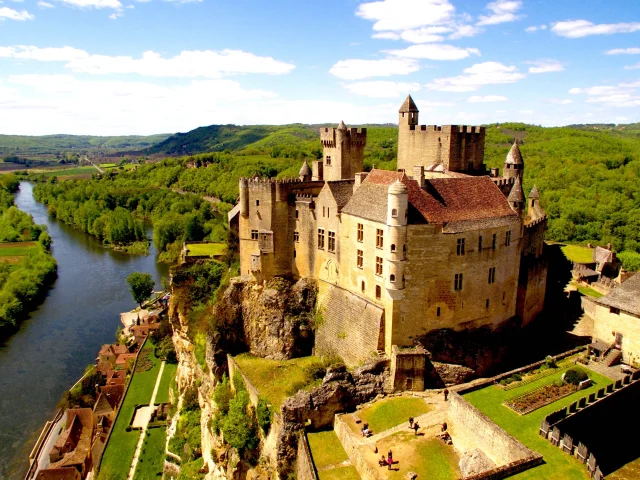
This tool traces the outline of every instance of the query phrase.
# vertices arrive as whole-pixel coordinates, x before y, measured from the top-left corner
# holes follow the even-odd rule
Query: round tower
[[[387,227],[389,242],[386,247],[386,274],[385,285],[387,289],[394,290],[403,290],[406,282],[404,277],[405,271],[407,240],[408,194],[408,188],[401,182],[397,179],[388,189],[388,198]]]
[[[512,209],[520,215],[522,215],[524,211],[525,204],[525,200],[521,184],[519,175],[516,179],[508,197],[508,201]]]
[[[305,160],[299,172],[299,177],[301,181],[306,182],[311,180],[312,173],[310,168],[306,160]]]
[[[248,182],[247,178],[242,177],[239,181],[240,203],[240,214],[245,218],[249,216],[249,199]]]
[[[504,166],[503,177],[508,178],[520,177],[522,181],[524,165],[521,153],[516,140],[514,142],[506,158]]]

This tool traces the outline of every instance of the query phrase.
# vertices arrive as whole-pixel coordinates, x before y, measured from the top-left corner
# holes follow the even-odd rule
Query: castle
[[[399,110],[398,171],[362,171],[367,129],[347,128],[342,121],[337,128],[320,128],[324,156],[309,166],[305,160],[297,179],[240,178],[238,228],[240,247],[241,275],[249,275],[260,281],[276,276],[309,277],[318,280],[322,320],[317,323],[316,353],[339,353],[348,364],[357,364],[377,352],[392,356],[392,352],[415,345],[421,336],[438,329],[469,330],[487,326],[494,330],[514,318],[526,326],[543,308],[547,270],[543,240],[547,220],[535,186],[526,199],[521,185],[525,166],[516,142],[506,159],[502,177],[496,168],[487,173],[483,160],[485,127],[418,125],[418,109],[409,95]]]

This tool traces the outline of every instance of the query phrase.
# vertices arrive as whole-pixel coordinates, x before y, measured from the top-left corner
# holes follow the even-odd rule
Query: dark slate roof
[[[640,315],[640,274],[636,273],[625,281],[618,287],[605,296],[593,300],[599,304],[620,309],[620,310],[631,313],[635,315]]]
[[[409,178],[402,172],[372,170],[364,181],[356,190],[348,204],[344,207],[343,212],[356,216],[380,222],[386,222],[388,186],[399,180],[407,186],[409,204],[429,223],[469,222],[467,226],[473,225],[473,222],[483,221],[506,217],[515,220],[519,216],[510,207],[507,200],[500,190],[488,176],[476,177],[446,178],[426,179],[426,189],[421,189],[417,182]]]
[[[327,182],[328,187],[332,194],[336,202],[338,208],[341,209],[347,204],[351,197],[353,193],[353,188],[354,180],[340,180],[338,181],[331,181]]]
[[[538,199],[540,198],[538,190],[535,184],[528,196],[528,198],[534,199]]]
[[[408,112],[419,112],[419,111],[411,96],[409,94],[400,108],[399,113]]]
[[[81,478],[80,474],[75,468],[71,467],[65,468],[47,468],[43,470],[39,471],[36,480],[77,480]]]
[[[517,144],[517,142],[514,142],[506,158],[505,164],[523,164],[521,153]]]
[[[305,160],[299,172],[299,176],[307,176],[312,174],[311,170],[306,160]]]
[[[508,202],[519,202],[523,203],[525,200],[521,184],[520,177],[518,176],[512,188],[508,197]]]

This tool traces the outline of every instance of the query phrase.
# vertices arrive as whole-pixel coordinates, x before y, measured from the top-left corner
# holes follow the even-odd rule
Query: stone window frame
[[[456,252],[457,256],[464,256],[465,254],[465,238],[458,238],[456,244]]]
[[[478,238],[478,252],[480,253],[482,250],[483,239],[482,235],[479,235]]]
[[[396,279],[394,274],[390,274],[390,277],[389,275],[390,282],[395,283]]]
[[[323,250],[324,250],[325,246],[325,230],[322,228],[318,228],[317,232],[318,234],[318,249]]]
[[[495,279],[496,267],[491,267],[489,268],[488,279],[488,284],[492,284],[495,283]]]
[[[364,234],[364,226],[362,223],[358,223],[357,226],[357,241],[361,243],[363,242]]]
[[[382,276],[383,274],[383,258],[381,257],[376,257],[376,261],[375,274],[377,276]]]
[[[505,246],[510,246],[511,240],[511,230],[510,230],[505,233]]]
[[[436,316],[439,317],[441,316],[441,307],[438,306],[436,309]]]
[[[255,200],[255,205],[256,207],[260,206],[260,200],[258,199]]]
[[[357,253],[357,260],[356,265],[357,263],[357,268],[362,269],[363,269],[364,264],[363,257],[364,259],[363,252],[364,254],[363,250],[359,250],[358,248]]]
[[[490,300],[488,299],[486,299],[486,301],[485,308],[488,309],[489,309],[490,304]]]
[[[251,240],[258,240],[259,238],[259,233],[257,229],[252,229],[251,232]]]
[[[393,253],[397,252],[396,251],[396,246],[395,244],[391,244],[390,247],[390,251]]]
[[[331,162],[332,160],[330,155],[327,155],[325,158],[325,165],[327,166],[331,166],[332,164]]]
[[[327,251],[331,253],[335,253],[336,249],[336,232],[334,231],[328,231],[328,249]]]
[[[299,211],[297,208],[295,211],[295,219],[298,219],[299,217]]]
[[[456,273],[454,276],[454,291],[462,291],[463,287],[463,273]]]
[[[383,229],[376,229],[376,248],[381,249],[383,248],[384,242],[384,233]]]
[[[380,285],[376,285],[375,294],[375,298],[379,300],[381,297],[382,289]]]
[[[495,232],[492,237],[492,249],[495,250],[497,245],[497,235]]]
[[[361,292],[364,293],[365,293],[365,289],[366,285],[364,280],[361,280]]]
[[[299,242],[299,233],[298,231],[294,231],[294,242],[297,243]]]
[[[394,208],[393,208],[391,212],[392,219],[393,218],[397,218],[398,216],[398,210]]]

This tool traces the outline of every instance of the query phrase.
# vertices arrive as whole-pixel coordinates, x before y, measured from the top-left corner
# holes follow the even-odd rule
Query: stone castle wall
[[[617,313],[612,313],[610,307],[601,305],[596,302],[595,307],[593,334],[593,339],[602,341],[608,345],[614,344],[615,338],[615,333],[620,333],[623,335],[621,347],[622,355],[622,361],[630,365],[634,362],[640,362],[640,317],[625,311],[621,310]]]
[[[342,420],[342,414],[336,414],[334,421],[334,430],[348,457],[351,462],[356,469],[362,480],[382,480],[382,477],[373,469],[371,467],[360,454],[358,450],[358,445],[350,434],[348,425]]]
[[[543,311],[546,291],[547,275],[548,270],[547,265],[547,260],[544,256],[539,258],[529,257],[523,257],[521,267],[520,281],[518,287],[518,305],[517,314],[522,320],[522,325],[524,326],[530,323]]]
[[[307,438],[305,432],[300,432],[298,443],[297,466],[297,480],[318,480],[318,478],[313,462]]]

